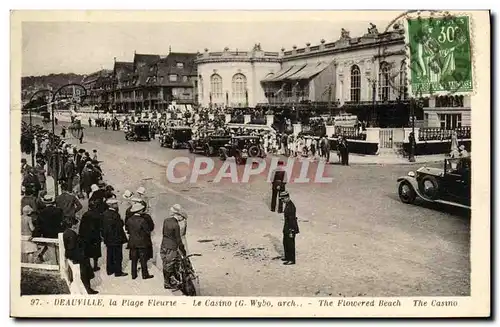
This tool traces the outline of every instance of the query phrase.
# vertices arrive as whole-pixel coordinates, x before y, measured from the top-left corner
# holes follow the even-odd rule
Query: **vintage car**
[[[193,139],[188,142],[188,146],[189,152],[193,153],[197,153],[201,152],[207,156],[211,156],[217,153],[220,147],[225,145],[231,140],[231,136],[225,135],[208,135],[198,139]]]
[[[192,136],[192,129],[187,126],[173,126],[171,127],[166,127],[164,131],[160,137],[160,145],[163,147],[171,147],[172,149],[176,149],[188,146],[188,141],[190,141]]]
[[[445,204],[470,209],[471,199],[471,193],[470,189],[471,183],[471,157],[465,157],[463,158],[450,158],[444,159],[444,168],[422,167],[415,171],[417,172],[410,171],[407,176],[397,178],[398,184],[398,191],[400,200],[404,203],[410,204],[414,202],[417,197],[425,201]]]
[[[136,141],[141,140],[145,140],[149,141],[151,140],[150,131],[150,127],[148,123],[132,123],[128,125],[128,126],[125,130],[125,139],[128,140]]]
[[[235,136],[231,138],[230,142],[219,148],[219,156],[221,160],[226,160],[227,158],[234,157],[238,165],[244,163],[247,158],[264,158],[266,154],[260,140],[260,136]]]

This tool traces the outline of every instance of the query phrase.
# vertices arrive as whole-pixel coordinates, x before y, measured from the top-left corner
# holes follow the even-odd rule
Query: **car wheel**
[[[225,161],[227,157],[225,151],[223,149],[219,149],[219,158],[223,161]]]
[[[409,182],[405,181],[404,181],[399,184],[398,191],[399,197],[402,202],[407,204],[411,204],[415,201],[416,195],[416,193],[412,186]]]
[[[259,151],[260,153],[258,146],[252,145],[254,146],[252,146],[248,149],[248,153],[250,157],[258,157],[259,155]]]
[[[427,175],[422,178],[419,182],[419,188],[423,195],[428,198],[432,200],[434,200],[438,197],[439,189],[439,185],[437,179],[433,176]]]

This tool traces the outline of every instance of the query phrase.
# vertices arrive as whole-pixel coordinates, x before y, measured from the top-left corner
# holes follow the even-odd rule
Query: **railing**
[[[354,127],[336,126],[335,129],[333,137],[344,136],[348,139],[359,140],[366,140],[366,133],[360,132],[358,127]]]
[[[80,269],[80,265],[76,264],[65,258],[65,251],[63,237],[63,233],[59,233],[57,239],[36,237],[31,239],[31,242],[42,245],[52,247],[55,249],[56,255],[56,264],[42,264],[21,262],[21,268],[37,269],[55,271],[59,271],[61,277],[67,284],[71,294],[87,294],[86,290],[81,281]]]
[[[419,129],[418,134],[418,140],[421,141],[444,140],[451,140],[453,130],[449,130],[438,128],[424,127]],[[457,135],[457,139],[471,139],[471,126],[463,126],[463,127],[459,127],[455,129]]]

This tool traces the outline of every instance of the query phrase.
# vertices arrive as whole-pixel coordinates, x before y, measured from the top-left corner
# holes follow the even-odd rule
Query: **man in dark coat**
[[[76,233],[77,225],[67,227],[63,234],[63,239],[65,250],[65,257],[70,260],[74,263],[80,265],[80,274],[81,280],[88,294],[94,295],[99,293],[97,291],[93,290],[90,283],[91,279],[95,277],[95,275],[90,263],[89,257],[86,256],[83,249],[80,236]]]
[[[124,229],[124,224],[118,211],[118,201],[114,199],[109,199],[107,202],[108,208],[103,215],[102,236],[107,249],[106,254],[107,258],[106,263],[107,274],[110,275],[114,274],[117,277],[125,276],[129,274],[122,272],[123,250],[123,244],[127,243],[127,238]]]
[[[283,265],[292,265],[296,263],[295,250],[295,235],[299,233],[299,229],[297,221],[296,212],[296,208],[293,202],[291,201],[289,193],[286,191],[279,194],[285,203],[284,216],[283,239],[284,252]]]
[[[91,166],[91,162],[88,162],[83,169],[82,172],[80,180],[81,190],[86,193],[88,198],[91,191],[91,185],[96,184],[97,184],[97,178],[95,173]]]
[[[154,223],[152,226],[142,214],[146,207],[141,203],[135,203],[130,210],[132,216],[126,221],[126,228],[129,234],[129,239],[128,246],[130,250],[131,269],[132,279],[137,279],[137,267],[138,261],[140,261],[142,274],[143,279],[149,279],[154,277],[148,271],[147,262],[150,258],[149,250],[152,246],[151,233],[154,228]]]
[[[41,237],[57,239],[59,233],[63,231],[63,213],[62,209],[56,207],[53,197],[46,195],[42,200],[45,207],[39,213],[37,221],[37,226]],[[44,260],[43,256],[48,251],[48,246],[45,246],[39,254],[38,258],[42,263]],[[57,259],[57,253],[56,256]]]
[[[73,191],[73,183],[76,173],[76,167],[72,156],[69,156],[66,162],[63,167],[64,175],[64,180],[67,184],[68,187],[68,191],[71,192]]]
[[[55,198],[56,207],[61,208],[63,211],[64,220],[68,226],[72,225],[77,222],[76,216],[77,212],[79,212],[83,207],[79,200],[74,194],[70,193],[69,186],[65,181],[61,185],[62,193]]]
[[[279,192],[285,191],[286,181],[286,172],[283,167],[284,163],[282,160],[278,161],[278,165],[277,169],[273,172],[272,177],[272,183],[271,212],[275,212],[276,208],[276,204],[278,197]],[[278,213],[283,213],[283,202],[280,197],[278,207]]]
[[[98,271],[101,269],[98,266],[98,258],[102,257],[101,248],[101,234],[103,215],[97,209],[94,204],[89,204],[89,209],[82,217],[79,228],[79,234],[81,238],[83,247],[84,253],[87,258],[92,258],[94,263],[93,270]]]
[[[175,217],[169,217],[164,220],[163,229],[163,236],[160,251],[160,255],[162,259],[163,266],[164,284],[164,289],[171,289],[176,288],[178,282],[175,278],[175,265],[179,255],[179,251],[184,256],[186,255],[186,251],[181,236],[179,223]]]

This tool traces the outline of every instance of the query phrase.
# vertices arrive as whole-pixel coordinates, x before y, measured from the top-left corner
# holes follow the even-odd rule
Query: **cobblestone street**
[[[192,258],[193,265],[199,274],[202,295],[213,296],[435,296],[470,295],[470,213],[448,208],[421,204],[405,205],[398,200],[396,178],[419,166],[397,165],[328,165],[324,175],[333,178],[333,182],[326,184],[289,184],[287,187],[296,206],[301,231],[297,238],[297,265],[284,267],[278,257],[282,254],[282,215],[269,210],[270,186],[261,175],[248,183],[213,183],[211,178],[202,178],[195,184],[171,184],[166,179],[167,164],[177,156],[197,157],[186,150],[173,150],[160,147],[156,139],[149,142],[126,142],[123,132],[86,127],[83,147],[88,150],[97,149],[105,174],[104,179],[116,188],[119,198],[125,189],[133,191],[143,185],[151,197],[152,215],[156,225],[153,238],[158,244],[161,237],[161,227],[171,205],[180,203],[189,213],[187,238],[190,252],[201,253],[201,257]]]

